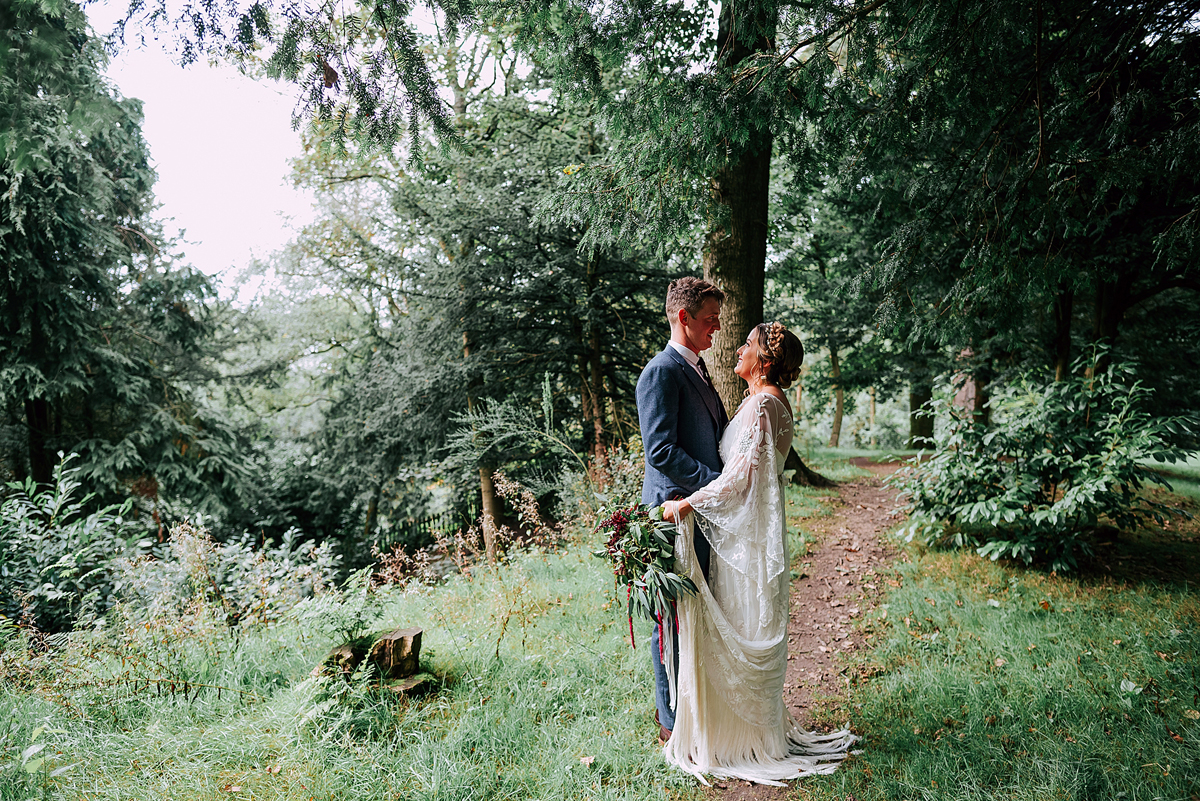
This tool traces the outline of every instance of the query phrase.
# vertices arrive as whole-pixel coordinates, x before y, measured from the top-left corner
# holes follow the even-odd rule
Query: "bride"
[[[803,731],[783,704],[789,599],[789,556],[786,543],[782,469],[793,438],[792,412],[783,392],[798,375],[804,351],[798,338],[778,322],[756,326],[739,351],[735,373],[749,383],[748,395],[721,439],[720,452],[724,466],[720,477],[683,500],[664,503],[664,517],[677,523],[677,569],[692,579],[700,593],[679,601],[678,680],[670,686],[677,719],[663,752],[670,763],[704,780],[703,774],[779,785],[782,780],[832,772],[856,738],[847,729],[823,735]],[[707,582],[695,558],[692,534],[697,525],[713,549]]]

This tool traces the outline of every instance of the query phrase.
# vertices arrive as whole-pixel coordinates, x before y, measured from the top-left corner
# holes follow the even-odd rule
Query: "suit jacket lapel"
[[[717,424],[718,430],[722,427],[721,415],[718,410],[720,401],[715,391],[699,374],[681,354],[668,344],[665,350],[681,367],[689,380],[696,389],[708,410]]]

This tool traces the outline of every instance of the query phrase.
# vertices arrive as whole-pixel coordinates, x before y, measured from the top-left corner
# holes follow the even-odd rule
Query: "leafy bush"
[[[126,613],[149,619],[165,615],[177,618],[186,608],[199,602],[221,609],[229,626],[267,625],[274,622],[302,600],[328,589],[335,577],[339,560],[329,540],[319,545],[312,541],[299,541],[296,529],[288,530],[278,547],[269,541],[257,549],[247,540],[229,543],[214,543],[206,530],[185,522],[171,528],[166,551],[160,558],[142,557],[120,562],[119,598],[127,608]]]
[[[118,580],[114,571],[115,560],[142,552],[151,544],[147,541],[133,543],[136,535],[145,531],[126,519],[131,503],[90,512],[86,509],[93,495],[79,496],[78,468],[67,467],[75,455],[70,455],[55,468],[53,487],[39,490],[33,481],[7,484],[9,493],[0,506],[0,611],[9,618],[22,617],[46,632],[69,629],[85,598],[92,597],[107,608]]]
[[[191,702],[200,715],[225,693],[244,700],[261,700],[264,691],[283,686],[287,675],[279,669],[282,649],[293,663],[308,659],[294,644],[298,630],[289,614],[307,597],[321,594],[330,586],[336,562],[329,545],[298,544],[292,536],[279,545],[256,550],[245,543],[215,544],[203,529],[182,523],[171,530],[168,544],[154,557],[115,558],[107,568],[114,596],[104,617],[90,614],[91,606],[67,621],[73,630],[51,634],[0,618],[0,686],[17,687],[65,709],[71,717],[83,718],[101,711],[115,722],[142,720],[159,698]]]
[[[1172,510],[1138,493],[1146,483],[1167,484],[1161,476],[1138,461],[1176,462],[1187,455],[1173,443],[1189,435],[1193,424],[1184,418],[1152,418],[1146,411],[1150,390],[1137,380],[1132,366],[1115,364],[1093,377],[1081,376],[1084,361],[1076,362],[1076,377],[1060,382],[1027,380],[992,398],[994,426],[975,425],[968,414],[952,409],[952,421],[935,439],[935,454],[926,461],[914,460],[892,479],[907,495],[911,521],[906,528],[907,539],[918,536],[929,542],[975,545],[982,556],[1016,558],[1027,564],[1044,558],[1055,571],[1075,566],[1077,553],[1089,550],[1084,534],[1106,521],[1121,528],[1135,528],[1152,520],[1161,523]]]
[[[610,445],[600,457],[589,460],[588,472],[563,470],[559,478],[559,503],[556,515],[560,520],[578,520],[580,531],[590,532],[602,507],[613,499],[628,499],[632,502],[640,500],[645,467],[644,452],[640,436],[635,435],[627,443]]]
[[[146,539],[134,541],[145,529],[127,518],[131,503],[87,511],[93,495],[79,496],[78,468],[68,467],[74,456],[67,456],[55,470],[55,484],[39,490],[33,482],[8,484],[9,494],[0,505],[0,613],[11,619],[21,618],[43,632],[68,631],[84,611],[103,616],[120,600],[130,612],[144,619],[178,611],[199,599],[222,608],[229,624],[270,623],[298,602],[329,585],[338,567],[338,558],[328,543],[300,542],[295,529],[287,531],[278,547],[269,541],[257,548],[248,540],[215,544],[204,529],[185,523],[173,527],[165,547]]]

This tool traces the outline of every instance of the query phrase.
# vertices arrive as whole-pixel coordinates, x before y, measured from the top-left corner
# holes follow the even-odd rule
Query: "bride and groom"
[[[677,523],[676,568],[695,582],[699,593],[679,601],[675,626],[656,626],[652,638],[656,712],[668,762],[704,780],[703,774],[768,784],[834,770],[855,738],[847,729],[822,736],[801,730],[783,703],[789,599],[789,559],[786,544],[782,470],[793,436],[792,412],[783,392],[797,377],[804,352],[797,337],[777,322],[755,327],[739,350],[735,373],[749,384],[748,396],[730,422],[700,353],[709,348],[719,327],[724,292],[705,280],[689,276],[670,283],[665,301],[672,341],[644,368],[637,385],[637,405],[646,461],[642,502],[664,508],[664,517]]]

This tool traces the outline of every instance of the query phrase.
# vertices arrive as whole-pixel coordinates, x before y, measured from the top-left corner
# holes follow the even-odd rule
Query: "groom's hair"
[[[685,276],[671,282],[668,287],[665,306],[667,319],[673,324],[677,319],[679,310],[684,309],[693,317],[697,316],[707,300],[711,298],[722,304],[726,295],[718,286],[704,279],[693,276]]]

